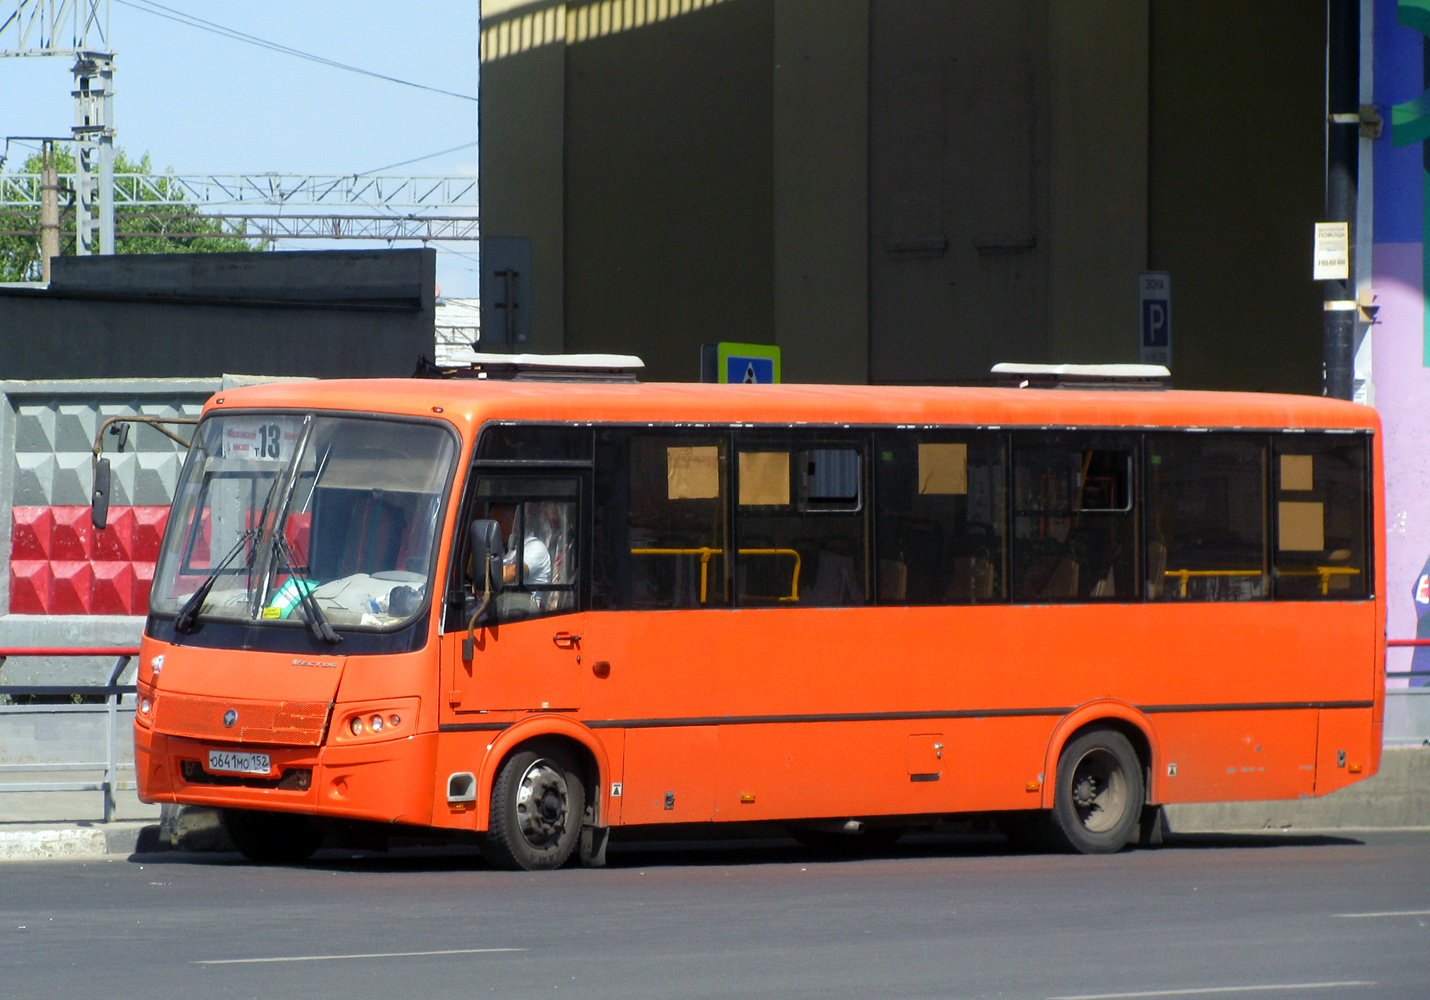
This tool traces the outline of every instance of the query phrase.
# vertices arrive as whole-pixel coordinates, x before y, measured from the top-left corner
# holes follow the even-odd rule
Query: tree
[[[263,243],[247,239],[225,227],[223,221],[207,218],[192,204],[143,207],[122,205],[115,206],[116,253],[167,253],[246,252],[260,250]],[[39,280],[41,270],[38,211],[0,215],[0,282]],[[74,215],[74,192],[68,188],[60,191],[60,255],[75,254]],[[153,175],[150,156],[146,153],[136,164],[121,150],[115,149],[114,173]],[[74,172],[73,154],[65,148],[56,149],[56,166],[61,177]],[[37,153],[27,158],[16,173],[37,174],[41,172],[41,156]],[[167,194],[172,183],[155,174],[154,185]]]

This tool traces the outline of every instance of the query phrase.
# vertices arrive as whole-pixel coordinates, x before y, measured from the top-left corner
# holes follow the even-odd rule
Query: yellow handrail
[[[1328,595],[1330,578],[1334,576],[1346,576],[1358,574],[1361,570],[1348,567],[1319,566],[1312,569],[1275,569],[1276,574],[1280,576],[1318,576],[1320,580],[1320,591],[1322,595]],[[1165,570],[1163,576],[1177,578],[1180,582],[1180,597],[1186,597],[1188,592],[1188,580],[1193,577],[1261,576],[1262,570]]]
[[[1170,570],[1164,571],[1164,576],[1176,578],[1180,580],[1180,597],[1188,597],[1188,583],[1190,578],[1197,577],[1262,576],[1262,570],[1187,570]]]
[[[631,548],[631,555],[700,555],[701,561],[700,603],[707,603],[708,573],[708,565],[713,556],[723,554],[724,550],[710,547],[695,547],[691,548]],[[794,561],[790,596],[777,598],[778,601],[798,602],[798,584],[801,566],[801,557],[796,550],[784,548],[743,548],[736,551],[741,555],[784,555],[793,557]]]
[[[1347,576],[1359,574],[1360,570],[1355,568],[1347,567],[1318,566],[1313,569],[1298,570],[1286,569],[1277,569],[1276,573],[1280,576],[1320,576],[1320,593],[1328,596],[1330,579],[1334,576]]]

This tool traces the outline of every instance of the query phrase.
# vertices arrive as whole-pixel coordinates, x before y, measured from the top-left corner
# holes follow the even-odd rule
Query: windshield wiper
[[[331,644],[336,644],[342,642],[342,637],[335,632],[312,592],[316,587],[305,569],[300,566],[284,534],[280,532],[274,535],[274,552],[279,558],[281,566],[286,566],[291,575],[298,578],[297,588],[300,603],[308,620],[308,624],[318,639]]]
[[[235,545],[194,592],[177,615],[174,624],[175,631],[185,634],[192,632],[205,601],[218,577],[223,573],[247,544],[255,540],[261,528],[254,528],[240,535]],[[254,550],[250,550],[248,562],[251,567]]]

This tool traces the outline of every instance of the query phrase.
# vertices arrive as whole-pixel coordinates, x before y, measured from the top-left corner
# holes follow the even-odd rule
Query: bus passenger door
[[[579,536],[583,477],[563,470],[558,474],[477,471],[463,523],[468,526],[473,519],[497,520],[507,553],[502,591],[491,596],[485,613],[468,640],[467,620],[442,637],[447,705],[459,714],[511,711],[574,710],[580,707],[582,640],[585,615],[579,611]],[[467,593],[467,607],[474,611],[483,596]]]

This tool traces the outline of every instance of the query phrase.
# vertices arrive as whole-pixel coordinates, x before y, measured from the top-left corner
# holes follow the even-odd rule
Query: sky
[[[476,141],[476,102],[404,86],[282,54],[157,16],[137,0],[110,0],[110,44],[115,53],[115,143],[134,159],[150,153],[155,171],[171,167],[177,173],[250,173],[345,174],[367,172]],[[158,0],[163,6],[276,43],[376,73],[476,98],[479,48],[478,0],[416,4],[394,0]],[[0,59],[0,136],[67,135],[74,120],[71,61],[62,57]],[[475,242],[438,245],[438,282],[445,297],[476,297],[478,284]],[[398,174],[475,176],[478,150],[474,146],[383,171]],[[278,249],[371,248],[386,242],[280,241]],[[33,150],[12,145],[9,170]],[[12,48],[15,39],[0,36],[0,50]]]

